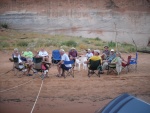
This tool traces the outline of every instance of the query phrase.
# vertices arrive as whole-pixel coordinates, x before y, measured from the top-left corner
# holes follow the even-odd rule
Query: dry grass
[[[42,47],[47,48],[53,48],[53,49],[57,48],[64,47],[64,49],[69,50],[72,46],[76,47],[79,51],[82,50],[89,49],[87,48],[94,49],[98,49],[102,50],[105,44],[110,46],[110,48],[115,48],[115,42],[107,42],[103,41],[97,37],[95,38],[85,38],[81,36],[77,37],[73,36],[57,35],[53,35],[36,33],[32,32],[33,33],[27,32],[21,32],[13,30],[7,29],[5,30],[1,30],[0,33],[0,48],[1,50],[6,49],[20,48],[21,50],[25,48],[30,47],[31,49],[36,51],[37,50]],[[120,44],[120,43],[118,44],[120,52],[134,52],[135,50],[133,45],[127,44]]]

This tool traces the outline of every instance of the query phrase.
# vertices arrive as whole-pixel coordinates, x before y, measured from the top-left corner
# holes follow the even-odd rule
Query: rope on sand
[[[10,72],[11,70],[12,72],[12,69],[4,73],[1,73],[0,76],[1,76]]]
[[[41,85],[41,86],[39,90],[38,94],[35,101],[31,111],[30,113],[32,113],[34,109],[39,96],[40,92],[42,88],[43,83],[43,79]]]
[[[26,84],[32,81],[33,79],[29,81],[19,85],[13,87],[5,90],[0,91],[0,93],[14,89],[21,86]]]

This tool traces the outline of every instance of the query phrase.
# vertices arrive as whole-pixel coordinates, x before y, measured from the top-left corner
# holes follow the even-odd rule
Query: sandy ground
[[[124,70],[119,76],[113,74],[109,75],[103,74],[100,78],[94,75],[90,78],[87,77],[87,70],[83,70],[79,71],[75,70],[75,78],[68,76],[66,79],[62,78],[58,78],[55,76],[57,73],[56,66],[51,66],[49,74],[49,78],[44,79],[42,88],[38,99],[34,109],[33,113],[87,113],[93,113],[97,110],[102,108],[109,102],[114,98],[123,93],[128,93],[133,95],[144,100],[145,101],[150,103],[150,61],[149,63],[150,54],[139,53],[138,69],[136,73],[132,68],[127,75]],[[14,76],[14,72],[12,71],[6,74],[2,74],[12,69],[12,63],[8,59],[11,54],[7,52],[0,51],[0,63],[1,61],[0,70],[0,91],[5,91],[0,93],[0,113],[29,113],[32,109],[40,88],[42,81],[39,77],[32,79],[32,77],[24,76],[21,78]],[[16,88],[6,91],[3,90],[15,87]],[[124,57],[127,58],[127,54],[123,54]],[[24,84],[21,87],[17,85]],[[29,82],[26,84],[23,83]],[[134,54],[131,55],[134,56]]]

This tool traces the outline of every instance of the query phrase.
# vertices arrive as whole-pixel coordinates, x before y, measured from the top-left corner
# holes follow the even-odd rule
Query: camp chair
[[[109,63],[108,66],[107,75],[113,72],[113,73],[117,74],[118,72],[116,70],[116,64],[113,64]]]
[[[33,70],[34,76],[33,77],[34,79],[35,75],[38,75],[36,74],[40,75],[41,78],[42,76],[42,80],[44,78],[46,73],[48,72],[50,67],[50,63],[45,62],[41,61],[44,59],[40,57],[38,58],[34,57],[33,60],[34,65],[33,66]],[[43,74],[42,75],[40,74],[39,73],[39,72]]]
[[[135,66],[135,71],[137,71],[137,64],[138,56],[138,52],[136,52],[136,57],[135,58],[131,58],[130,62],[130,66]]]
[[[19,63],[19,59],[15,57],[16,58],[13,58],[14,65],[13,63],[13,65],[14,75],[18,77],[22,77],[23,74],[24,76],[27,71],[27,69],[24,63]]]
[[[126,64],[122,62],[122,71],[125,70],[126,70],[126,73],[129,72],[129,67],[131,58],[131,54],[129,57],[128,55],[127,63]]]
[[[52,54],[51,60],[52,64],[56,64],[61,60],[61,56],[59,50],[54,50],[53,49]]]
[[[95,74],[100,77],[100,72],[101,64],[101,60],[95,60],[97,61],[89,60],[88,67],[88,75],[90,78],[90,75]],[[99,72],[94,72],[97,71]]]
[[[72,61],[64,61],[64,65],[69,64],[71,64],[73,66],[69,68],[71,69],[66,70],[62,69],[62,73],[65,79],[67,75],[68,76],[72,76],[74,79],[74,66],[75,68],[74,62],[75,64],[74,60],[70,60]]]

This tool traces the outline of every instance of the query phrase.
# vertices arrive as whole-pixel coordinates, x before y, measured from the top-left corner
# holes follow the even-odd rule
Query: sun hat
[[[75,49],[73,46],[71,49]]]
[[[96,52],[100,54],[100,50],[94,50],[94,52]]]
[[[105,47],[109,48],[106,44],[104,47],[105,49]]]
[[[65,52],[65,50],[64,49],[60,49],[60,52]]]
[[[111,49],[111,51],[114,51],[114,49]]]

